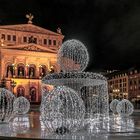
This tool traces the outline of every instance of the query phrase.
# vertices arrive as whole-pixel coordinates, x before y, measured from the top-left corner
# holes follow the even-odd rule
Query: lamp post
[[[116,94],[119,98],[120,95],[118,95],[120,91],[119,89],[113,89],[113,95],[114,93],[116,98]]]
[[[10,85],[11,85],[13,94],[14,94],[14,89],[17,83],[13,80],[11,80]]]

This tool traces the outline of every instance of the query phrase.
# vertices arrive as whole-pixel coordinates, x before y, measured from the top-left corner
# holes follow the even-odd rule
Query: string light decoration
[[[14,115],[13,106],[13,105],[15,98],[14,94],[8,90],[4,89],[5,88],[0,88],[0,123],[5,123],[9,122]]]
[[[86,107],[86,116],[88,117],[93,116],[97,113],[101,115],[109,116],[109,109],[108,96],[107,79],[103,76],[99,74],[90,72],[61,72],[59,73],[55,73],[47,75],[42,79],[42,83],[48,85],[60,86],[63,85],[71,88],[75,90],[77,93],[83,100]],[[41,94],[44,95],[44,93]]]
[[[21,96],[17,98],[16,98],[13,105],[14,109],[14,112],[17,114],[22,115],[28,113],[28,112],[30,108],[30,103],[25,97]]]
[[[48,93],[45,99],[42,104],[43,104],[40,111],[41,113],[41,118],[45,126],[52,132],[54,132],[58,134],[63,134],[71,132],[74,132],[79,129],[84,118],[85,108],[82,100],[74,90],[70,88],[63,86],[56,86],[52,91]]]
[[[116,110],[117,105],[119,102],[119,100],[115,99],[110,103],[110,108],[113,113],[113,114],[117,114],[117,108]]]
[[[132,114],[134,110],[134,106],[133,105],[129,100],[125,99],[124,99],[118,103],[116,108],[119,115],[124,117],[128,116]]]
[[[21,115],[19,116],[17,116],[12,120],[11,127],[13,131],[14,132],[18,134],[22,134],[27,132],[28,130],[29,132],[30,127],[29,116]]]
[[[89,61],[89,57],[88,52],[85,46],[82,42],[81,42],[77,40],[73,39],[71,40],[65,41],[62,45],[58,52],[58,64],[59,64],[62,71],[67,72],[74,71],[81,72],[79,71],[84,71],[87,66]]]
[[[77,40],[73,39],[67,41],[63,43],[59,51],[58,52],[58,63],[62,72],[58,73],[53,73],[49,74],[42,78],[42,85],[51,85],[55,87],[58,87],[65,86],[74,90],[77,95],[83,102],[83,106],[85,111],[84,120],[82,126],[87,125],[86,121],[87,122],[89,122],[88,126],[89,125],[94,127],[94,121],[89,121],[92,120],[98,120],[101,122],[105,122],[109,116],[109,112],[108,93],[107,80],[104,76],[97,73],[88,72],[84,72],[88,64],[89,58],[89,56],[86,48],[83,43]],[[45,121],[49,119],[55,117],[54,113],[50,112],[49,115],[51,116],[46,116],[47,112],[49,109],[46,111],[45,107],[47,103],[48,102],[42,103],[45,101],[50,98],[51,91],[46,93],[42,88],[42,95],[46,95],[46,98],[42,100],[41,107],[41,113],[43,117],[42,117]],[[52,120],[56,120],[53,124],[58,124],[54,126],[53,126],[51,120],[46,123],[51,125],[54,129],[56,133],[64,133],[64,131],[68,131],[75,130],[65,127],[61,127],[62,122],[61,119],[54,119]],[[57,113],[58,116],[55,118],[62,118],[60,113]],[[55,111],[52,112],[59,112],[59,107],[57,107]],[[62,106],[62,110],[65,110],[65,106]],[[59,95],[56,91],[55,96]],[[79,126],[75,125],[75,129]],[[67,109],[71,112],[70,108]],[[80,106],[76,106],[77,109]],[[58,104],[61,106],[61,103]],[[103,126],[103,123],[100,124]],[[57,103],[59,102],[61,101],[57,101]],[[66,91],[64,90],[66,92],[67,92],[67,88]],[[49,105],[52,106],[54,105]],[[99,127],[102,128],[104,127]]]

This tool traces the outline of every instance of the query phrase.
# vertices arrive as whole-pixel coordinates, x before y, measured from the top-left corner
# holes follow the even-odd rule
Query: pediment
[[[43,46],[32,43],[28,44],[14,46],[6,46],[2,49],[9,49],[16,50],[27,51],[40,52],[56,53],[58,51],[48,48],[47,48]]]
[[[20,24],[18,25],[4,25],[0,26],[0,29],[17,30],[16,31],[30,32],[42,34],[52,35],[57,36],[62,36],[64,35],[51,31],[46,29],[32,24]]]

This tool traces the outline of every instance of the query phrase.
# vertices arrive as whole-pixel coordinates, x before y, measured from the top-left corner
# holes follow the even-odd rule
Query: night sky
[[[95,69],[126,69],[135,66],[140,65],[140,0],[70,0],[72,1],[66,0],[0,0],[0,25],[11,24],[20,24],[27,23],[27,19],[25,17],[26,14],[31,12],[34,16],[33,23],[36,25],[55,31],[59,26],[62,30],[62,32],[65,36],[65,40],[74,38],[78,39],[84,43],[89,51],[90,57],[90,62],[87,70],[91,71]]]

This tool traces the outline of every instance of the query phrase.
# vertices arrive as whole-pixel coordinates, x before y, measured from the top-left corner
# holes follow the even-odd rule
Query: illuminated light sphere
[[[30,108],[30,103],[25,97],[21,96],[17,98],[16,98],[13,105],[14,107],[14,111],[15,113],[20,115],[21,113],[21,115],[24,114],[28,113],[28,112]]]
[[[71,40],[65,41],[62,45],[58,52],[58,62],[62,71],[66,72],[77,71],[84,71],[84,70],[87,66],[89,61],[89,57],[87,49],[83,43],[77,40],[73,39]]]
[[[41,118],[44,124],[50,132],[54,132],[57,134],[63,134],[71,132],[75,132],[77,130],[81,127],[81,123],[83,120],[84,119],[85,107],[82,100],[78,95],[77,92],[70,88],[63,86],[58,86],[55,88],[50,92],[48,94],[42,104],[43,104],[41,108],[40,109],[41,114]]]
[[[123,100],[119,102],[116,108],[117,108],[117,111],[120,116],[128,116],[132,114],[134,110],[134,106],[133,105],[129,100],[125,99],[123,99]]]
[[[15,98],[14,94],[8,90],[4,89],[5,88],[0,88],[0,123],[4,123],[9,122],[14,115],[13,105],[13,101],[14,103]]]
[[[120,101],[116,99],[114,99],[110,104],[110,108],[113,113],[116,114],[117,114],[117,108],[116,110],[117,105]]]
[[[21,116],[16,116],[13,120],[11,124],[11,129],[12,127],[13,132],[20,134],[27,133],[25,132],[29,131],[30,128],[29,117],[24,115],[19,115]]]

